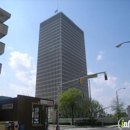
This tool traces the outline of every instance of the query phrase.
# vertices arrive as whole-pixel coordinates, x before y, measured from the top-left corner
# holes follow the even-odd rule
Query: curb
[[[104,126],[107,128],[114,128],[119,126],[117,125],[113,125],[115,126]]]

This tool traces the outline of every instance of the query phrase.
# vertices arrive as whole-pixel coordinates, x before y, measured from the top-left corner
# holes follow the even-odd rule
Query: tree
[[[74,108],[76,108],[78,106],[80,98],[81,100],[82,98],[82,94],[81,90],[80,90],[76,88],[71,88],[61,94],[59,101],[60,99],[60,105],[59,105],[61,113],[65,113],[68,114],[66,113],[70,114],[71,112],[72,122],[72,126],[74,123],[74,119],[73,121],[74,115]],[[69,110],[67,109],[71,109],[71,111]]]
[[[93,116],[96,117],[105,115],[105,112],[103,107],[98,101],[93,99],[94,100],[89,101],[91,100],[87,100],[84,104],[83,107],[84,109],[82,110],[86,113],[83,113],[87,116],[85,117],[90,117],[91,118],[93,112]]]
[[[121,116],[125,114],[122,114],[125,112],[124,105],[125,105],[124,102],[119,100],[119,101],[118,103],[116,99],[113,99],[111,103],[111,110],[114,111],[114,117],[123,117]]]

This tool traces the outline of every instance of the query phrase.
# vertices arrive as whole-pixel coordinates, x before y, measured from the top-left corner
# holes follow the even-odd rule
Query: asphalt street
[[[100,127],[96,127],[92,128],[93,127],[89,128],[91,127],[81,127],[83,128],[79,127],[78,127],[70,125],[71,126],[60,126],[60,130],[118,130],[120,129],[116,126]],[[48,129],[49,130],[56,130],[56,126],[54,125],[50,125]],[[121,130],[130,130],[130,128],[124,128]]]

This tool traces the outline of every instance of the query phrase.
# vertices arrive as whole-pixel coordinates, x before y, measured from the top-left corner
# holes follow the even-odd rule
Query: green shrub
[[[61,122],[58,124],[63,125],[70,125],[72,123],[68,122]]]
[[[117,125],[117,122],[106,122],[108,123],[104,123],[104,125]]]
[[[47,122],[50,124],[55,124],[52,122]]]
[[[97,121],[94,122],[94,125],[97,126],[102,126],[102,122],[97,120]]]
[[[59,125],[70,125],[72,123],[68,122],[60,122]],[[55,124],[57,123],[49,122],[49,124]]]
[[[85,119],[81,120],[77,120],[75,123],[76,126],[83,126],[87,125],[87,120]]]

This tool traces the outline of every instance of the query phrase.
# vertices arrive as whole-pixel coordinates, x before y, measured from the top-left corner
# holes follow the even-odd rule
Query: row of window
[[[38,61],[38,66],[36,67],[44,69],[45,68],[46,69],[55,68],[59,67],[60,69],[61,64],[61,60],[59,59],[55,60],[48,60],[48,62],[45,62],[45,60],[42,60]]]
[[[80,62],[82,63],[81,65],[78,61],[78,64],[77,61],[73,60],[71,61],[65,60],[67,59],[63,58],[62,65],[62,69],[70,69],[74,70],[76,72],[81,73],[83,72],[81,71],[86,72],[86,63],[82,62],[84,63]],[[72,70],[68,70],[70,71]]]
[[[42,74],[38,74],[37,77],[38,80],[45,80],[53,78],[57,78],[61,76],[61,72],[60,74],[58,73],[54,75],[49,75],[45,77],[44,74],[45,73],[40,73]]]
[[[53,64],[53,66],[50,65],[41,67],[38,66],[37,71],[37,73],[42,73],[47,74],[45,73],[49,74],[55,74],[56,73],[57,74],[61,72],[61,67],[56,64]],[[51,72],[52,72],[53,73],[51,73]]]
[[[47,42],[41,41],[39,44],[38,50],[39,48],[39,50],[43,50],[44,51],[49,49],[47,48],[50,48],[52,46],[56,48],[59,46],[60,46],[60,39],[58,37],[57,40],[54,36],[55,40],[54,42],[54,38],[52,41],[49,41],[49,38]],[[59,40],[58,41],[58,39],[59,39]]]
[[[69,27],[65,25],[63,26],[62,27],[62,33],[68,34],[72,36],[73,37],[74,37],[79,41],[83,41],[84,39],[83,35],[80,35],[75,32],[73,28],[69,28]]]
[[[42,89],[45,88],[49,88],[49,86],[56,87],[57,86],[62,82],[60,81],[58,82],[51,83],[49,82],[48,84],[44,84],[38,85],[36,83],[36,89],[39,90],[38,88]],[[40,81],[39,80],[39,82],[40,82]]]
[[[60,75],[62,71],[59,69],[55,71],[56,70],[52,71],[41,69],[38,68],[37,71],[37,75],[41,75],[42,73],[42,76],[46,76],[44,77],[51,75],[55,75],[59,74]]]
[[[77,56],[68,52],[67,54],[67,51],[63,51],[62,54],[62,64],[63,62],[67,63],[65,62],[72,64],[70,65],[73,66],[77,66],[77,68],[81,67],[82,66],[86,66],[86,60],[84,55],[80,55],[80,58],[79,56],[75,57]],[[77,53],[78,53],[78,52],[77,51]],[[84,58],[83,59],[83,57],[84,57]],[[67,62],[67,61],[68,61],[69,62]]]
[[[64,15],[62,15],[62,19],[60,19],[70,26],[70,28],[74,28],[76,32],[82,35],[83,33],[83,31],[72,21],[67,17]]]
[[[66,50],[67,51],[72,53],[72,54],[76,53],[74,54],[78,53],[77,57],[78,56],[82,56],[81,55],[85,54],[85,47],[79,47],[76,45],[80,44],[75,42],[76,43],[74,46],[73,42],[74,44],[74,41],[70,41],[66,38],[65,37],[62,41],[62,49]]]
[[[84,42],[82,38],[82,41],[77,38],[75,38],[77,37],[73,35],[71,36],[68,32],[68,34],[64,32],[62,34],[62,41],[65,40],[65,42],[67,45],[71,45],[70,46],[80,50],[84,50]]]
[[[59,63],[60,62],[60,58],[62,57],[60,56],[61,54],[56,54],[56,55],[51,54],[51,55],[38,56],[38,63],[40,63],[41,64],[42,63],[42,64],[46,64],[47,62],[50,62],[50,65],[51,63],[56,63],[57,62]],[[49,63],[48,64],[49,64]]]
[[[60,33],[60,27],[56,26],[58,27],[53,28],[55,29],[51,28],[49,31],[49,29],[46,31],[42,29],[40,32],[40,36],[42,36],[47,37],[48,35],[51,36],[51,35],[56,33]]]
[[[60,73],[53,74],[50,72],[51,73],[47,73],[37,72],[37,80],[45,80],[43,79],[49,77],[47,78],[51,77],[49,78],[53,77],[57,78],[55,77],[61,77],[61,72],[62,74],[61,70]]]
[[[60,46],[60,38],[58,37],[59,38],[55,38],[51,40],[45,41],[47,42],[41,41],[39,43],[39,50],[46,50],[48,47],[53,46],[56,48],[56,51],[57,49],[58,51],[57,46]],[[57,47],[55,47],[55,46],[56,46]]]
[[[60,82],[61,80],[59,78],[58,76],[58,78],[46,80],[37,80],[37,85],[43,85],[50,84],[54,84],[55,82],[55,84]]]
[[[51,52],[49,53],[54,52],[58,53],[60,50],[61,49],[60,44],[57,44],[53,46],[49,46],[46,48],[47,47],[43,48],[45,47],[41,48],[43,47],[39,48],[38,57],[39,55],[39,57],[44,55],[45,54],[49,54],[47,53]]]
[[[83,36],[83,33],[80,33],[81,31],[83,32],[80,28],[78,32],[75,27],[73,27],[68,23],[66,21],[62,19],[62,21],[61,24],[62,22],[61,26],[64,27],[68,28],[68,29],[72,30],[73,33],[77,34],[78,37],[82,36],[81,37]],[[80,32],[79,32],[79,31],[80,31]]]
[[[73,58],[72,59],[67,59],[67,58],[65,58],[65,56],[63,55],[63,58],[62,58],[62,67],[64,67],[65,66],[66,68],[70,68],[70,67],[72,68],[73,67],[78,70],[79,69],[80,71],[83,71],[84,69],[86,69],[86,65],[85,62],[82,62],[79,60],[78,62],[77,60],[73,60]],[[66,66],[67,66],[67,67]]]
[[[72,37],[71,35],[64,33],[62,33],[62,41],[66,41],[64,42],[66,46],[67,45],[76,49],[83,50],[84,50],[85,45],[84,42],[84,41],[79,40],[74,36]],[[64,44],[63,43],[63,45],[64,45]]]
[[[45,26],[40,26],[41,31],[43,29],[44,30],[48,30],[48,28],[56,27],[53,25],[59,25],[60,23],[59,19],[58,19],[54,21],[53,21],[49,24],[48,24]],[[44,22],[43,21],[43,23],[44,23]]]
[[[47,91],[43,89],[38,90],[40,89],[36,89],[36,94],[39,95],[37,94],[44,96],[42,97],[52,96],[53,96],[53,97],[57,95],[57,90],[51,91],[53,90],[49,90]]]
[[[55,31],[55,33],[50,33],[50,34],[48,34],[47,36],[44,36],[44,35],[40,35],[39,41],[41,42],[43,40],[43,42],[47,43],[48,41],[52,40],[52,38],[59,38],[61,36],[60,33]],[[45,41],[46,41],[46,42]]]

